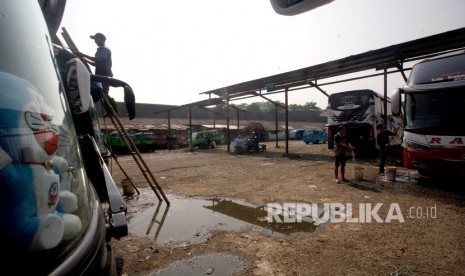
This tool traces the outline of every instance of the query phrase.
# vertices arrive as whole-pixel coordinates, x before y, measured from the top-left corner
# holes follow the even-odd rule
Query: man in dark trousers
[[[377,142],[379,147],[380,153],[380,157],[379,172],[380,174],[384,174],[384,169],[386,162],[388,154],[388,151],[390,143],[390,137],[388,136],[393,136],[396,134],[386,129],[388,128],[386,126],[384,123],[381,123],[377,125],[377,127],[380,131],[377,136]]]
[[[335,176],[335,180],[337,183],[341,183],[338,177],[339,166],[340,167],[341,175],[343,182],[349,182],[345,177],[346,155],[346,151],[353,151],[355,148],[351,146],[347,139],[346,135],[346,131],[347,131],[345,126],[341,125],[338,129],[338,133],[334,136],[335,150],[335,168],[334,172]]]
[[[112,66],[112,55],[111,51],[105,44],[106,40],[106,36],[101,33],[96,33],[95,35],[91,35],[90,38],[94,40],[98,47],[94,57],[79,52],[79,55],[85,58],[91,65],[95,66],[95,75],[107,76],[108,77],[113,77]],[[108,93],[109,89],[108,85],[102,84],[104,88],[104,93]]]
[[[106,40],[106,36],[101,33],[96,33],[95,35],[91,35],[90,38],[94,40],[98,47],[96,52],[93,57],[79,52],[78,55],[86,59],[89,64],[95,66],[95,75],[97,75],[109,77],[113,77],[112,66],[112,55],[111,51],[105,44]],[[109,86],[106,82],[102,82],[103,92],[106,93],[111,104],[116,113],[118,113],[116,103],[114,99],[108,95],[109,91]],[[93,98],[96,101],[101,98],[96,96],[97,99]]]

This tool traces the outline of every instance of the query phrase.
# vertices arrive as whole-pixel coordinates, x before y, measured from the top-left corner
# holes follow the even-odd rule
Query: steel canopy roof
[[[395,68],[400,71],[404,70],[403,63],[430,57],[448,51],[464,49],[465,45],[465,28],[462,28],[442,33],[378,49],[336,60],[288,72],[253,80],[232,85],[200,93],[201,94],[213,94],[224,98],[229,99],[246,95],[257,95],[256,92],[266,91],[268,85],[274,85],[274,92],[283,89],[307,85],[316,86],[318,80],[358,72],[374,69],[382,69]]]

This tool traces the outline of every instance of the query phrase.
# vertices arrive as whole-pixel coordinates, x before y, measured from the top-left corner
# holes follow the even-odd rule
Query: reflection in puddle
[[[223,254],[212,254],[208,255],[200,256],[185,260],[175,262],[165,268],[157,270],[148,275],[174,275],[178,276],[183,275],[205,275],[209,274],[216,275],[234,275],[245,267],[245,262],[238,257],[233,255]]]
[[[268,212],[263,206],[257,207],[246,206],[230,200],[220,199],[211,199],[213,205],[209,206],[205,206],[205,208],[218,212],[237,219],[244,222],[250,223],[275,233],[275,232],[287,235],[300,232],[311,232],[315,231],[316,227],[313,223],[307,221],[303,221],[299,223],[271,223],[267,221]]]
[[[161,244],[186,242],[191,243],[198,243],[206,241],[214,230],[239,231],[249,227],[257,229],[262,231],[269,235],[280,237],[284,237],[289,234],[302,232],[306,233],[315,231],[317,227],[310,221],[303,221],[299,223],[270,223],[266,220],[267,216],[267,210],[262,206],[253,206],[245,202],[215,198],[211,199],[186,198],[168,195],[171,205],[169,206],[163,203],[140,210],[132,215],[128,215],[128,220],[129,232],[141,236],[145,236],[155,240]]]

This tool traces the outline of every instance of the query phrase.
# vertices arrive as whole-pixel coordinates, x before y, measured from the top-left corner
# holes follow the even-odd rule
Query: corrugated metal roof
[[[274,85],[276,91],[294,87],[303,86],[311,87],[313,82],[323,79],[372,69],[389,68],[395,68],[402,65],[404,62],[422,59],[426,56],[456,49],[463,49],[465,46],[465,28],[458,29],[386,47],[332,61],[288,72],[266,77],[244,82],[200,93],[201,94],[214,94],[221,97],[225,97],[229,94],[229,98],[241,97],[248,94],[266,91],[269,85]],[[319,87],[323,84],[318,83]]]

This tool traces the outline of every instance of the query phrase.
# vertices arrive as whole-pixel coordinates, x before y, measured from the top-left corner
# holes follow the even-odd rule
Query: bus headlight
[[[420,144],[420,143],[409,140],[406,140],[406,142],[405,146],[414,150],[422,150],[427,151],[431,150],[431,147],[427,146],[428,145]]]

